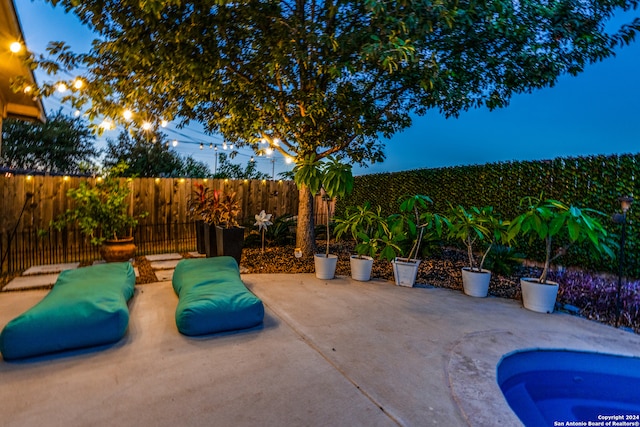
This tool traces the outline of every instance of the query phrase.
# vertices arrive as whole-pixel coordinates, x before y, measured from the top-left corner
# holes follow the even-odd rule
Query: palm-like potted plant
[[[507,239],[512,240],[520,233],[529,237],[530,244],[536,239],[541,240],[545,246],[545,260],[543,269],[539,278],[521,278],[523,303],[524,307],[533,311],[545,313],[553,312],[558,291],[558,283],[548,281],[547,277],[551,263],[565,253],[574,243],[587,243],[595,254],[603,254],[610,257],[614,257],[614,253],[610,247],[607,231],[594,215],[605,215],[601,212],[588,208],[580,208],[552,199],[546,199],[531,197],[526,197],[520,202],[527,205],[526,211],[514,219],[509,226]],[[558,248],[553,246],[558,242],[563,242],[562,246]]]
[[[374,260],[384,250],[385,254],[391,250],[391,258],[395,257],[395,249],[400,250],[396,243],[392,241],[390,228],[387,219],[382,216],[380,205],[374,211],[368,202],[362,206],[348,207],[343,218],[336,219],[336,225],[335,229],[336,239],[340,239],[344,234],[349,233],[355,242],[355,254],[350,257],[351,275],[354,280],[365,281],[370,280]]]
[[[400,212],[391,216],[390,220],[392,224],[391,232],[394,241],[399,242],[403,240],[406,246],[410,247],[406,257],[397,257],[392,261],[395,280],[397,285],[410,287],[414,285],[418,270],[421,261],[418,257],[420,253],[420,247],[427,234],[433,234],[438,237],[442,234],[444,226],[448,225],[448,218],[427,210],[432,201],[430,197],[418,194],[404,198],[400,203]],[[402,254],[406,253],[403,249]]]
[[[145,217],[148,213],[142,213],[136,216],[129,213],[129,202],[131,191],[129,184],[131,180],[127,178],[127,183],[123,185],[119,177],[125,172],[128,167],[125,163],[120,163],[107,171],[105,177],[92,185],[85,181],[81,182],[78,188],[68,190],[67,196],[75,201],[75,206],[53,220],[50,225],[59,230],[70,224],[77,224],[81,232],[89,238],[92,244],[100,246],[100,253],[107,262],[118,262],[127,261],[135,255],[135,246],[132,235],[133,228],[137,226],[139,219]]]
[[[326,163],[317,160],[315,155],[311,155],[296,165],[294,169],[294,179],[297,185],[306,185],[313,195],[322,190],[323,199],[327,216],[326,235],[327,241],[325,254],[314,254],[316,277],[320,279],[334,279],[338,256],[329,253],[331,212],[330,211],[330,202],[337,197],[343,197],[349,194],[353,189],[354,180],[351,169],[351,165],[341,163],[337,158],[328,157]]]
[[[244,242],[244,227],[240,226],[237,219],[240,212],[240,205],[236,197],[236,192],[221,195],[217,204],[219,215],[219,225],[216,225],[217,256],[230,256],[234,257],[240,266],[242,250]]]
[[[476,297],[484,297],[488,296],[488,290],[492,272],[483,268],[487,256],[495,244],[506,239],[507,224],[494,214],[493,207],[489,206],[480,208],[471,206],[468,210],[461,206],[452,207],[450,211],[448,233],[449,237],[460,240],[465,245],[469,262],[462,270],[463,287],[465,294]],[[473,250],[484,242],[485,247],[478,261]]]

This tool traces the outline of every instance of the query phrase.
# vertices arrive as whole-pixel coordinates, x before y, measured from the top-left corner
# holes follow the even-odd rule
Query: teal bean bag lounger
[[[195,336],[249,328],[256,326],[262,323],[264,316],[264,307],[262,301],[249,291],[243,283],[240,277],[238,265],[234,258],[227,256],[220,257],[185,259],[178,262],[173,275],[173,287],[179,299],[175,314],[177,328],[184,335]]]
[[[121,339],[126,331],[129,319],[128,301],[134,294],[135,276],[132,264],[127,263],[111,263],[64,271],[59,276],[52,290],[36,305],[7,324],[0,335],[0,350],[5,360],[18,359],[62,351],[112,343]]]

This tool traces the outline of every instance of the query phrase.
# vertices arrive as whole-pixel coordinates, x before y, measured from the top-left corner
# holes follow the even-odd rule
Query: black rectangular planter
[[[213,257],[218,256],[217,246],[216,231],[216,226],[211,224],[205,223],[204,226],[204,234],[205,252],[207,257]]]
[[[223,228],[216,225],[217,249],[218,256],[232,256],[237,262],[240,265],[242,250],[244,241],[244,227]]]
[[[195,220],[196,242],[196,246],[198,254],[206,254],[205,234],[204,227],[205,225],[204,220]]]

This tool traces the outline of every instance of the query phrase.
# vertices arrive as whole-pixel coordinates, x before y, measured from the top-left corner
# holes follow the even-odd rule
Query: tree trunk
[[[314,197],[309,190],[307,186],[301,185],[299,189],[299,195],[298,218],[296,236],[296,247],[300,249],[304,256],[312,256],[315,251],[315,244],[313,207]]]

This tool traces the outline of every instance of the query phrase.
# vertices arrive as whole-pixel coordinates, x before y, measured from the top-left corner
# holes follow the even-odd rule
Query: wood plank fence
[[[187,203],[196,183],[226,194],[235,192],[241,207],[239,221],[249,227],[253,226],[254,216],[263,209],[276,217],[286,214],[297,215],[298,201],[298,192],[294,181],[276,180],[218,180],[174,178],[136,178],[129,181],[132,190],[130,206],[131,213],[135,215],[148,211],[148,216],[142,219],[135,233],[138,254],[147,254],[178,251],[195,251],[195,230],[192,218],[188,216]],[[68,229],[60,232],[53,230],[43,236],[40,230],[48,230],[50,221],[71,207],[73,202],[65,195],[69,189],[78,187],[81,180],[94,184],[97,179],[89,178],[11,175],[0,177],[0,254],[2,261],[1,270],[3,274],[21,271],[33,265],[64,262],[87,261],[100,258],[97,249],[88,244],[87,239],[76,230]],[[315,204],[315,224],[326,224],[326,216],[318,197]]]

